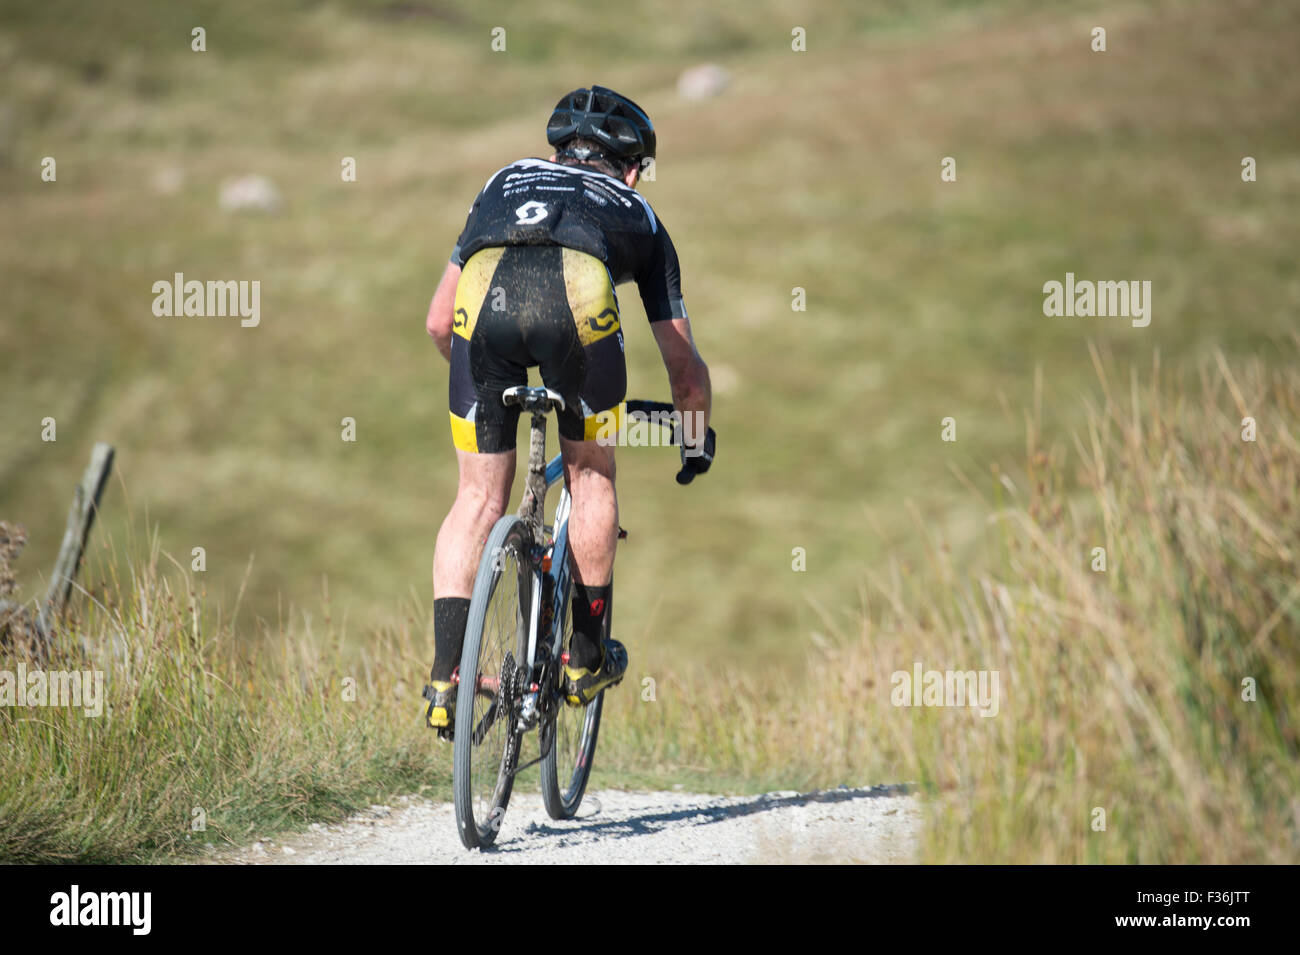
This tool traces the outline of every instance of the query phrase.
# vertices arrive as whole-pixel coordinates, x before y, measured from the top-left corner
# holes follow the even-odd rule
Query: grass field
[[[1239,810],[1287,827],[1280,754],[1294,753],[1293,723],[1229,725],[1260,748],[1187,789],[1221,745],[1208,702],[1181,709],[1159,693],[1168,773],[1144,769],[1146,736],[1108,757],[1104,733],[1072,752],[1065,740],[1107,716],[1146,720],[1145,711],[1073,703],[1048,720],[1055,687],[1090,683],[1106,659],[1135,659],[1126,686],[1182,655],[1183,605],[1148,580],[1113,598],[1149,624],[1071,630],[1024,611],[997,658],[1035,673],[1034,711],[944,744],[944,721],[884,708],[880,679],[926,650],[926,665],[975,667],[983,645],[944,641],[935,626],[983,633],[965,602],[971,579],[1045,590],[1049,565],[1016,555],[988,518],[1034,485],[1034,452],[1048,456],[1053,494],[1085,524],[1138,475],[1152,500],[1175,497],[1158,447],[1097,478],[1087,404],[1105,420],[1129,393],[1129,368],[1148,375],[1157,354],[1187,442],[1226,388],[1214,356],[1256,375],[1258,399],[1293,365],[1300,237],[1300,9],[1267,2],[1037,3],[1013,2],[639,4],[633,16],[581,3],[133,3],[123,12],[92,4],[0,2],[0,357],[0,518],[25,524],[31,540],[18,565],[23,597],[38,595],[57,548],[72,487],[96,439],[115,444],[118,460],[85,581],[130,617],[130,593],[110,580],[205,547],[208,569],[191,581],[216,659],[259,661],[282,645],[336,674],[396,639],[382,679],[412,684],[390,713],[408,714],[431,652],[428,572],[434,536],[456,485],[445,407],[446,369],[422,328],[426,306],[473,195],[492,170],[521,155],[545,155],[544,119],[565,89],[599,81],[633,95],[654,117],[661,143],[656,179],[642,188],[675,238],[697,341],[713,372],[719,458],[708,478],[677,488],[671,451],[622,452],[618,630],[637,671],[704,700],[639,711],[634,692],[619,702],[607,757],[623,779],[683,779],[716,787],[919,780],[989,825],[986,843],[941,826],[928,838],[931,858],[1022,857],[1081,860],[1272,859],[1295,850],[1244,828],[1191,848],[1197,833]],[[1051,829],[1092,797],[1044,767],[1081,781],[1113,771],[1129,800],[1156,798],[1175,781],[1195,804],[1158,806],[1174,850],[1134,840],[1084,846]],[[322,751],[337,754],[339,806],[373,788],[410,786],[415,746],[407,731],[362,721],[384,744],[372,759],[336,714],[322,728]],[[151,285],[180,271],[193,278],[260,280],[263,321],[155,318]],[[1151,281],[1153,321],[1044,317],[1042,285],[1065,277]],[[828,672],[858,676],[807,712],[847,735],[807,756],[765,716],[772,693],[818,686]],[[667,384],[632,290],[624,290],[631,395],[665,398]],[[285,195],[280,215],[224,214],[216,202],[222,180],[253,172],[271,177]],[[1249,655],[1296,629],[1272,576],[1221,629],[1238,637],[1281,615]],[[734,82],[718,99],[687,103],[673,92],[680,70],[708,59],[725,65]],[[1153,573],[1184,561],[1135,519],[1106,525],[1115,548],[1143,548]],[[260,825],[280,818],[275,774],[229,789]],[[1191,468],[1202,482],[1231,482],[1244,468],[1218,446],[1195,444]],[[1064,569],[1052,580],[1075,628],[1107,617]],[[1295,489],[1272,485],[1251,514],[1281,535]],[[1260,431],[1293,451],[1297,405],[1277,397]],[[112,762],[69,785],[69,802],[39,806],[56,831],[87,805],[82,787]],[[146,820],[103,855],[175,849]],[[896,640],[871,663],[883,587],[912,594],[887,601]],[[1203,541],[1189,589],[1217,567],[1212,535]],[[356,157],[358,181],[340,181],[342,157]],[[206,28],[207,53],[190,51],[192,27]],[[1241,181],[1242,157],[1258,160],[1258,182]],[[1090,30],[1107,28],[1107,52],[1090,50]],[[343,417],[356,418],[358,441],[339,440]],[[57,182],[40,180],[44,156],[57,159]],[[957,181],[939,179],[944,156],[956,158]],[[957,442],[939,440],[944,417],[956,419]],[[58,441],[40,440],[45,417],[57,419]],[[793,28],[806,29],[807,52],[791,50]],[[490,49],[495,26],[506,28],[506,52]],[[807,311],[791,310],[793,288],[806,289]],[[1098,361],[1116,395],[1099,397]],[[9,818],[25,797],[9,785]],[[292,721],[268,701],[267,721]]]

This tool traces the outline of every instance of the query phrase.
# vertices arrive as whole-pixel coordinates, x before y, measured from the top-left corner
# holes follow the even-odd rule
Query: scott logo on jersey
[[[529,200],[514,210],[517,216],[516,224],[525,225],[535,224],[544,220],[549,213],[545,203]]]

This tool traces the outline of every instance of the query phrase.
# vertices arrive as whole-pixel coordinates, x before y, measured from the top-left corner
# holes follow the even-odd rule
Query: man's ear
[[[557,153],[552,153],[548,161],[553,162],[553,163],[557,161]]]

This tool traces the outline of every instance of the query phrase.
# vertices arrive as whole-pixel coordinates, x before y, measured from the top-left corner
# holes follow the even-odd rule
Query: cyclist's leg
[[[457,495],[437,535],[433,565],[435,659],[431,674],[433,681],[447,681],[458,663],[468,617],[469,601],[483,543],[495,522],[505,512],[515,469],[515,451],[481,454],[458,450],[459,480]]]
[[[516,450],[494,453],[472,453],[457,449],[459,480],[456,498],[438,532],[433,569],[434,598],[454,596],[468,597],[471,592],[483,543],[496,521],[505,513],[515,470]]]
[[[568,538],[574,576],[574,590],[572,603],[573,627],[570,662],[573,667],[593,669],[600,663],[602,642],[609,636],[612,607],[612,572],[617,543],[618,515],[615,476],[614,448],[603,446],[593,441],[577,441],[561,438],[565,475],[572,499],[568,528]]]
[[[433,565],[435,658],[431,676],[435,683],[448,681],[460,657],[472,588],[485,538],[508,505],[514,470],[518,409],[506,409],[500,397],[505,388],[527,382],[526,367],[518,362],[517,343],[510,339],[509,322],[485,305],[486,293],[491,286],[504,250],[491,248],[472,257],[463,270],[456,296],[450,374],[449,401],[452,438],[457,451],[459,478],[457,496],[438,534]]]
[[[572,499],[568,530],[575,582],[572,610],[574,627],[570,663],[576,669],[594,669],[601,663],[603,642],[609,637],[612,605],[612,572],[618,535],[618,513],[615,480],[615,449],[612,442],[598,441],[603,425],[616,422],[626,388],[626,371],[617,301],[607,268],[595,258],[566,248],[562,254],[566,296],[573,329],[563,361],[541,361],[543,381],[566,397],[568,407],[558,418],[565,475]]]
[[[599,586],[610,583],[616,550],[618,525],[618,508],[615,481],[615,449],[590,441],[573,441],[561,438],[561,446],[566,482],[572,497],[572,507],[568,527],[568,539],[573,558],[575,581],[590,586]]]

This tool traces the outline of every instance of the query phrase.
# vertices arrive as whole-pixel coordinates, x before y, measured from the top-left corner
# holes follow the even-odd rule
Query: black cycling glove
[[[706,473],[712,464],[716,446],[716,436],[713,428],[708,428],[702,448],[693,450],[689,454],[684,442],[680,448],[682,467],[676,476],[677,483],[684,485],[691,483],[696,475]]]

